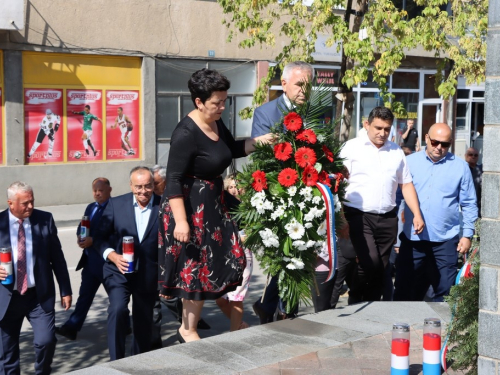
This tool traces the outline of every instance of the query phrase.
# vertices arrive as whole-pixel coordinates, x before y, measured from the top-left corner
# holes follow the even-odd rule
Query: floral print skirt
[[[163,200],[160,211],[159,240],[159,273],[160,293],[169,296],[176,296],[190,300],[197,300],[216,299],[236,289],[242,282],[244,269],[246,265],[246,258],[236,224],[231,218],[224,202],[222,177],[211,180],[205,180],[185,177],[183,186],[184,202],[188,222],[190,226],[190,239],[188,243],[182,243],[174,239],[175,220],[168,199]]]

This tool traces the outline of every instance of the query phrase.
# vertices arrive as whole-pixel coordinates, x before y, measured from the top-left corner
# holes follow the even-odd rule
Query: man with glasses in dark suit
[[[426,224],[422,233],[416,234],[412,227],[413,214],[406,206],[404,214],[405,220],[399,253],[396,263],[396,274],[394,300],[401,301],[422,301],[430,285],[434,290],[433,302],[442,302],[454,284],[456,276],[458,255],[465,254],[469,251],[477,217],[476,195],[471,173],[468,164],[448,151],[451,145],[452,137],[452,130],[447,124],[437,123],[432,126],[425,137],[426,149],[406,157],[418,197],[421,211]],[[459,238],[460,226],[460,209],[463,216],[463,236]]]

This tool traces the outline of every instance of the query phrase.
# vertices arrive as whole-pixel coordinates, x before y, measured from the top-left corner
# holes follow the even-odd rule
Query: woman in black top
[[[205,299],[216,299],[233,290],[241,283],[246,261],[236,224],[231,218],[224,202],[222,174],[234,158],[243,157],[254,150],[255,142],[270,142],[273,137],[269,134],[253,139],[236,141],[221,120],[221,115],[224,110],[230,84],[226,77],[213,70],[203,69],[194,73],[188,83],[195,109],[182,119],[172,134],[166,177],[167,184],[161,210],[162,224],[159,231],[159,257],[161,290],[159,295],[183,297],[183,311],[182,324],[178,331],[178,338],[181,342],[198,340],[197,325]]]

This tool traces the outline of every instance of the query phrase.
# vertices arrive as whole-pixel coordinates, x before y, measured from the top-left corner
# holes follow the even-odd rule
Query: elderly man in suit
[[[133,301],[132,306],[133,334],[132,355],[146,352],[151,349],[151,338],[153,318],[153,308],[157,294],[158,231],[158,218],[160,197],[153,193],[154,185],[154,180],[150,169],[146,167],[134,167],[130,173],[130,187],[132,192],[111,199],[103,213],[98,232],[98,245],[105,261],[103,272],[104,278],[104,285],[109,297],[108,318],[108,343],[110,359],[115,360],[125,357],[125,342],[129,312],[128,306],[131,296]],[[122,247],[124,236],[131,236],[134,240],[134,252],[135,268],[132,272],[128,272],[129,264],[123,255]]]
[[[9,209],[0,213],[0,247],[11,247],[12,253],[14,282],[10,284],[0,284],[0,374],[20,374],[19,339],[22,324],[25,317],[31,322],[34,335],[35,358],[34,365],[36,374],[49,374],[57,340],[55,336],[55,288],[53,274],[55,274],[59,286],[62,306],[67,310],[71,307],[72,293],[69,275],[54,221],[50,213],[34,209],[34,198],[32,186],[20,181],[11,184],[7,191]],[[0,267],[0,280],[4,281],[7,276],[6,268]]]
[[[302,104],[306,100],[302,87],[304,83],[312,80],[314,76],[314,70],[311,65],[300,61],[287,64],[284,68],[281,80],[283,95],[255,109],[253,119],[251,137],[254,138],[269,133],[272,127],[281,121],[283,116],[283,112],[297,104]],[[277,277],[272,277],[266,288],[263,301],[259,298],[253,305],[253,309],[262,324],[274,321],[274,314],[278,306],[277,320],[295,317],[297,310],[289,314],[285,314],[285,307],[278,297],[279,292],[277,282]]]
[[[92,191],[95,202],[90,203],[85,210],[84,215],[88,217],[90,221],[90,231],[86,234],[85,238],[81,238],[81,224],[77,229],[77,245],[83,250],[82,255],[76,269],[77,271],[82,269],[81,282],[79,294],[75,309],[68,320],[60,327],[56,327],[56,333],[65,337],[71,340],[75,340],[83,325],[96,293],[103,281],[103,269],[104,261],[99,250],[93,246],[95,233],[103,212],[108,203],[111,194],[112,188],[108,179],[103,177],[98,177],[92,183]]]

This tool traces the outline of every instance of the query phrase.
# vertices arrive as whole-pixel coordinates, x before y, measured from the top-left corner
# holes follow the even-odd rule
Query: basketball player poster
[[[64,139],[62,126],[63,96],[63,90],[59,89],[24,89],[25,139],[26,164],[43,163],[60,162],[64,161],[63,148]]]
[[[140,154],[139,145],[139,136],[140,132],[139,119],[139,91],[129,90],[115,90],[111,91],[106,91],[106,140],[107,160],[120,159],[138,159]]]
[[[98,161],[103,160],[103,146],[102,95],[102,90],[84,90],[68,89],[66,94],[67,106],[67,124],[68,128],[67,135],[67,161]]]

